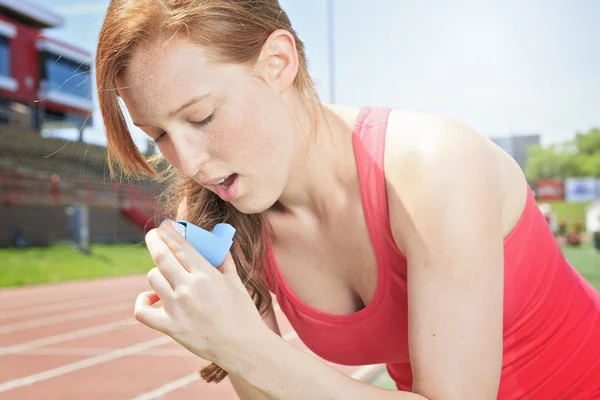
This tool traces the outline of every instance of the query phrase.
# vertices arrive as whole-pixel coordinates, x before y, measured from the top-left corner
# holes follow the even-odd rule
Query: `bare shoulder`
[[[503,175],[510,164],[489,139],[462,123],[445,117],[394,111],[388,123],[384,164],[392,233],[399,248],[407,257],[408,325],[411,362],[414,379],[413,391],[429,398],[493,398],[497,395],[502,366],[502,328],[504,261],[502,244],[507,185]]]
[[[387,128],[386,139],[386,168],[394,174],[398,167],[406,163],[410,163],[412,168],[416,167],[430,168],[440,164],[446,164],[461,165],[462,157],[467,156],[471,162],[481,160],[486,164],[491,165],[489,157],[493,151],[490,140],[463,123],[451,118],[437,115],[406,111],[394,110],[390,115]]]
[[[490,203],[484,208],[498,214],[502,221],[503,230],[508,231],[517,221],[526,199],[526,183],[521,170],[514,160],[488,138],[460,121],[443,116],[407,111],[393,110],[390,115],[387,128],[385,154],[385,171],[391,222],[395,236],[410,234],[407,230],[413,225],[410,220],[418,219],[429,210],[445,210],[448,217],[458,219],[467,217],[469,210],[461,209],[460,204],[470,204],[468,200]]]

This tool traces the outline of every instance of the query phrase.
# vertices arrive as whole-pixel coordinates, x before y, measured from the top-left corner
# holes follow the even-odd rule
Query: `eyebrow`
[[[207,94],[196,96],[192,98],[187,101],[181,106],[175,110],[168,113],[168,117],[172,117],[185,109],[201,101],[210,95],[210,93],[207,93]],[[133,121],[134,125],[138,126],[139,127],[143,127],[148,126],[148,125],[137,123]]]
[[[194,97],[189,100],[180,107],[177,109],[167,114],[171,117],[179,113],[185,109],[201,101],[209,95],[211,93],[208,93],[203,95]]]

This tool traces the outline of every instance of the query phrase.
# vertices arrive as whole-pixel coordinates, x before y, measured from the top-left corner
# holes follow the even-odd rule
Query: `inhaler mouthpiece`
[[[219,267],[223,262],[232,245],[234,236],[236,231],[231,225],[224,223],[216,224],[211,233],[210,232],[184,220],[178,221],[171,221],[173,226],[182,236],[188,240],[197,251],[215,267]]]

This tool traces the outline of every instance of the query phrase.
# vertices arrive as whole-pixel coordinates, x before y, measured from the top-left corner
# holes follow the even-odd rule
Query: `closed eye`
[[[215,117],[215,113],[213,112],[212,114],[203,120],[198,122],[193,122],[191,123],[197,126],[204,126],[208,125],[211,121],[213,121]]]
[[[190,122],[194,125],[199,126],[204,126],[208,125],[211,121],[213,121],[215,117],[215,113],[213,112],[210,116],[201,121],[197,122]],[[155,140],[154,138],[154,142],[157,143],[166,135],[166,132],[162,132]]]
[[[159,143],[158,142],[165,134],[166,136],[166,132],[161,133],[156,139],[153,139],[155,143]]]

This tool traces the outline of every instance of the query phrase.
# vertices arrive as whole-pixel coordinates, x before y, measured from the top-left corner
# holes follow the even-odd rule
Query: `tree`
[[[578,167],[583,175],[588,176],[600,177],[600,129],[596,128],[586,133],[577,133],[575,138],[574,143],[578,150],[577,159]]]
[[[572,147],[567,145],[556,145],[554,144],[544,148],[540,145],[533,146],[528,149],[528,157],[525,172],[526,177],[530,181],[535,181],[543,179],[564,179],[568,177],[580,175],[580,170],[577,162],[576,153]]]
[[[550,179],[554,178],[565,179],[569,177],[582,177],[587,176],[600,177],[600,129],[596,128],[584,133],[577,133],[574,139],[559,145],[555,144],[544,147],[539,145],[533,146],[528,149],[528,158],[525,170],[525,175],[529,181],[535,181],[543,179]]]

